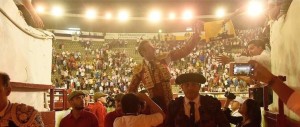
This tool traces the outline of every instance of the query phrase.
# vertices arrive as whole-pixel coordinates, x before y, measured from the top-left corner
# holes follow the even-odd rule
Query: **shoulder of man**
[[[169,52],[165,52],[158,54],[156,57],[156,59],[160,61],[160,60],[167,59],[169,56]]]
[[[209,108],[211,110],[216,111],[221,110],[221,105],[220,101],[216,98],[211,96],[206,95],[204,96],[201,95],[200,99],[201,103],[201,106],[202,104],[205,108]]]
[[[136,65],[133,70],[133,74],[137,74],[141,72],[143,68],[143,63],[140,63]]]
[[[11,113],[12,121],[18,126],[25,126],[40,127],[44,126],[44,124],[41,117],[40,113],[35,109],[34,108],[34,107],[23,104],[16,103],[12,103]]]

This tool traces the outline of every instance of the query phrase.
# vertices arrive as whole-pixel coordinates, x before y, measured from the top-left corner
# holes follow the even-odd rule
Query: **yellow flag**
[[[219,20],[219,21],[208,22],[204,23],[205,38],[207,42],[212,38],[219,36],[223,34],[223,35],[226,34],[230,36],[236,36],[235,30],[233,24],[231,20],[224,24],[223,25],[223,20]]]

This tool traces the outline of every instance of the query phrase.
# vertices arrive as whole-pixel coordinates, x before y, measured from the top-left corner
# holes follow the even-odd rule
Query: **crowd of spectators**
[[[132,70],[136,63],[134,59],[127,55],[126,50],[133,50],[129,48],[126,48],[128,43],[137,43],[129,40],[122,41],[113,39],[115,40],[108,40],[100,46],[93,44],[99,42],[81,41],[81,45],[82,51],[68,51],[64,49],[63,42],[57,42],[58,48],[54,48],[53,53],[53,69],[52,67],[53,83],[58,88],[64,88],[70,90],[88,90],[92,93],[97,92],[103,92],[110,95],[125,92],[131,79],[130,78],[132,74]],[[221,55],[233,56],[246,55],[248,54],[246,48],[248,42],[253,39],[258,39],[262,32],[262,28],[255,28],[257,29],[237,30],[237,36],[233,38],[220,38],[214,39],[208,42],[200,43],[191,54],[184,58],[170,64],[174,64],[171,70],[172,80],[175,85],[174,80],[178,75],[185,73],[194,72],[203,74],[208,81],[201,87],[201,91],[216,92],[222,92],[226,91],[237,92],[245,92],[248,90],[248,86],[246,82],[235,77],[230,77],[228,73],[229,69],[229,64],[223,65],[216,60],[215,57]],[[156,38],[153,42],[156,48],[156,53],[159,53],[177,49],[184,45],[184,41],[169,40],[165,41],[158,41]],[[123,51],[113,49],[118,47],[124,47]],[[144,88],[140,88],[141,91]]]

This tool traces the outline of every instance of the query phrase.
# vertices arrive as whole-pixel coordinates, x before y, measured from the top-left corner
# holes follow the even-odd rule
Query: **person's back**
[[[125,94],[121,101],[122,108],[124,115],[124,116],[116,118],[113,125],[115,127],[148,127],[157,126],[160,124],[162,124],[164,119],[164,115],[163,111],[159,108],[159,106],[154,103],[147,95],[143,94],[136,94],[138,95],[132,94]],[[141,103],[145,101],[147,105],[148,105],[151,111],[151,114],[149,115],[139,114],[139,113],[145,105],[144,106],[145,103]]]

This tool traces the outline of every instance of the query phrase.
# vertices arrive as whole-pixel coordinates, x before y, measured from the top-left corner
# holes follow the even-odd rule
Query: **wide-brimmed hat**
[[[206,78],[202,75],[198,73],[185,73],[187,74],[182,74],[177,77],[175,81],[176,84],[181,84],[189,82],[194,82],[199,83],[199,85],[204,83],[206,82]]]

